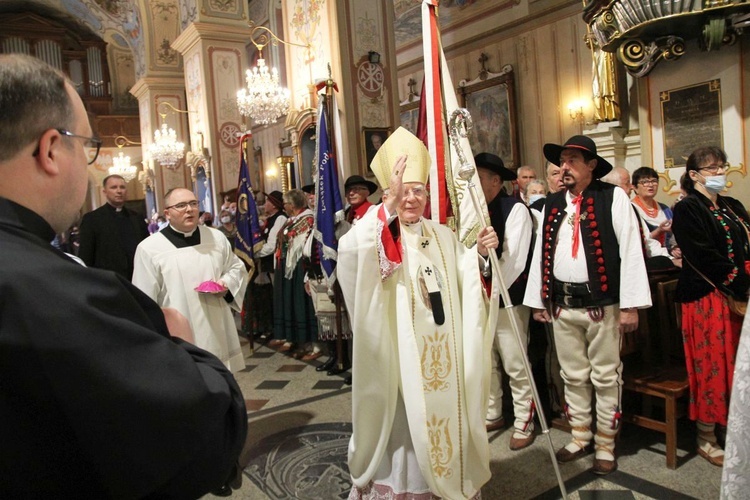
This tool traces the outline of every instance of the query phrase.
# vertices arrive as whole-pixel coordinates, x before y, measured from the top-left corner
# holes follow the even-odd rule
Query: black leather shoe
[[[335,356],[334,356],[329,358],[329,359],[319,366],[314,369],[319,372],[327,371],[333,368],[336,363],[337,360]]]
[[[347,385],[351,385],[352,383],[352,375],[348,375],[344,380],[344,383]]]
[[[329,376],[338,375],[347,371],[351,368],[351,365],[346,365],[345,364],[343,368],[339,368],[337,364],[334,367],[329,370],[328,369],[327,375]]]
[[[228,485],[230,484],[224,484],[219,488],[211,491],[211,494],[215,496],[224,497],[228,497],[232,495],[232,488]]]

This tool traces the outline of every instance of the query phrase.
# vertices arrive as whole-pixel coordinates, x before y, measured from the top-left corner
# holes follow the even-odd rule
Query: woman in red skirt
[[[682,304],[682,328],[690,390],[689,417],[698,424],[698,454],[714,465],[723,466],[724,452],[717,443],[714,425],[726,426],[733,374],[742,321],[742,317],[730,311],[727,296],[746,302],[750,285],[750,250],[748,233],[750,221],[747,211],[738,200],[718,194],[726,188],[727,154],[716,146],[696,149],[689,157],[682,187],[688,195],[674,207],[673,233],[682,250],[684,259],[675,299]]]

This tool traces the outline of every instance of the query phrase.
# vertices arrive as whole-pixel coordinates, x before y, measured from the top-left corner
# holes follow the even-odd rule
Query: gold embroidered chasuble
[[[349,452],[349,464],[354,484],[363,488],[372,479],[384,454],[393,423],[397,394],[401,391],[406,410],[409,432],[423,478],[435,495],[451,499],[472,498],[489,478],[489,452],[484,420],[488,399],[491,343],[496,302],[491,306],[482,286],[476,250],[465,248],[446,227],[424,221],[415,227],[400,225],[401,261],[390,259],[383,242],[392,234],[385,224],[382,207],[369,213],[339,243],[338,277],[352,318],[354,335],[353,386],[353,432]],[[440,325],[436,324],[427,294],[433,276],[439,288],[446,321]]]

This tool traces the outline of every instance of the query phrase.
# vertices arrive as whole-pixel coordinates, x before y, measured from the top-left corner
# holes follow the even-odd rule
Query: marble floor
[[[346,449],[351,430],[351,388],[344,384],[343,376],[330,376],[314,370],[325,358],[309,362],[299,361],[268,347],[256,345],[252,353],[246,340],[242,339],[248,367],[236,376],[246,398],[249,426],[248,439],[240,461],[244,468],[242,487],[233,492],[234,499],[347,499],[350,483],[346,463]],[[595,475],[589,471],[594,455],[559,466],[569,499],[715,499],[719,497],[721,470],[694,454],[694,433],[691,422],[680,421],[678,435],[678,465],[676,470],[666,469],[664,438],[661,434],[625,424],[618,443],[619,470],[605,477]],[[533,445],[515,453],[507,449],[512,432],[508,428],[489,434],[492,477],[482,490],[483,499],[547,499],[562,498],[550,457],[549,439],[555,450],[569,441],[569,434],[552,428],[547,439],[540,435]]]

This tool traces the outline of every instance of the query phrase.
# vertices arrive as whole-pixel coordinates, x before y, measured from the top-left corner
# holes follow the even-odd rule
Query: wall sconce
[[[379,53],[374,51],[369,51],[368,54],[368,59],[370,63],[375,64],[380,64],[380,57],[381,57]]]
[[[574,101],[568,104],[568,109],[570,118],[574,121],[583,124],[585,120],[584,113],[583,108],[584,110],[583,101]]]

